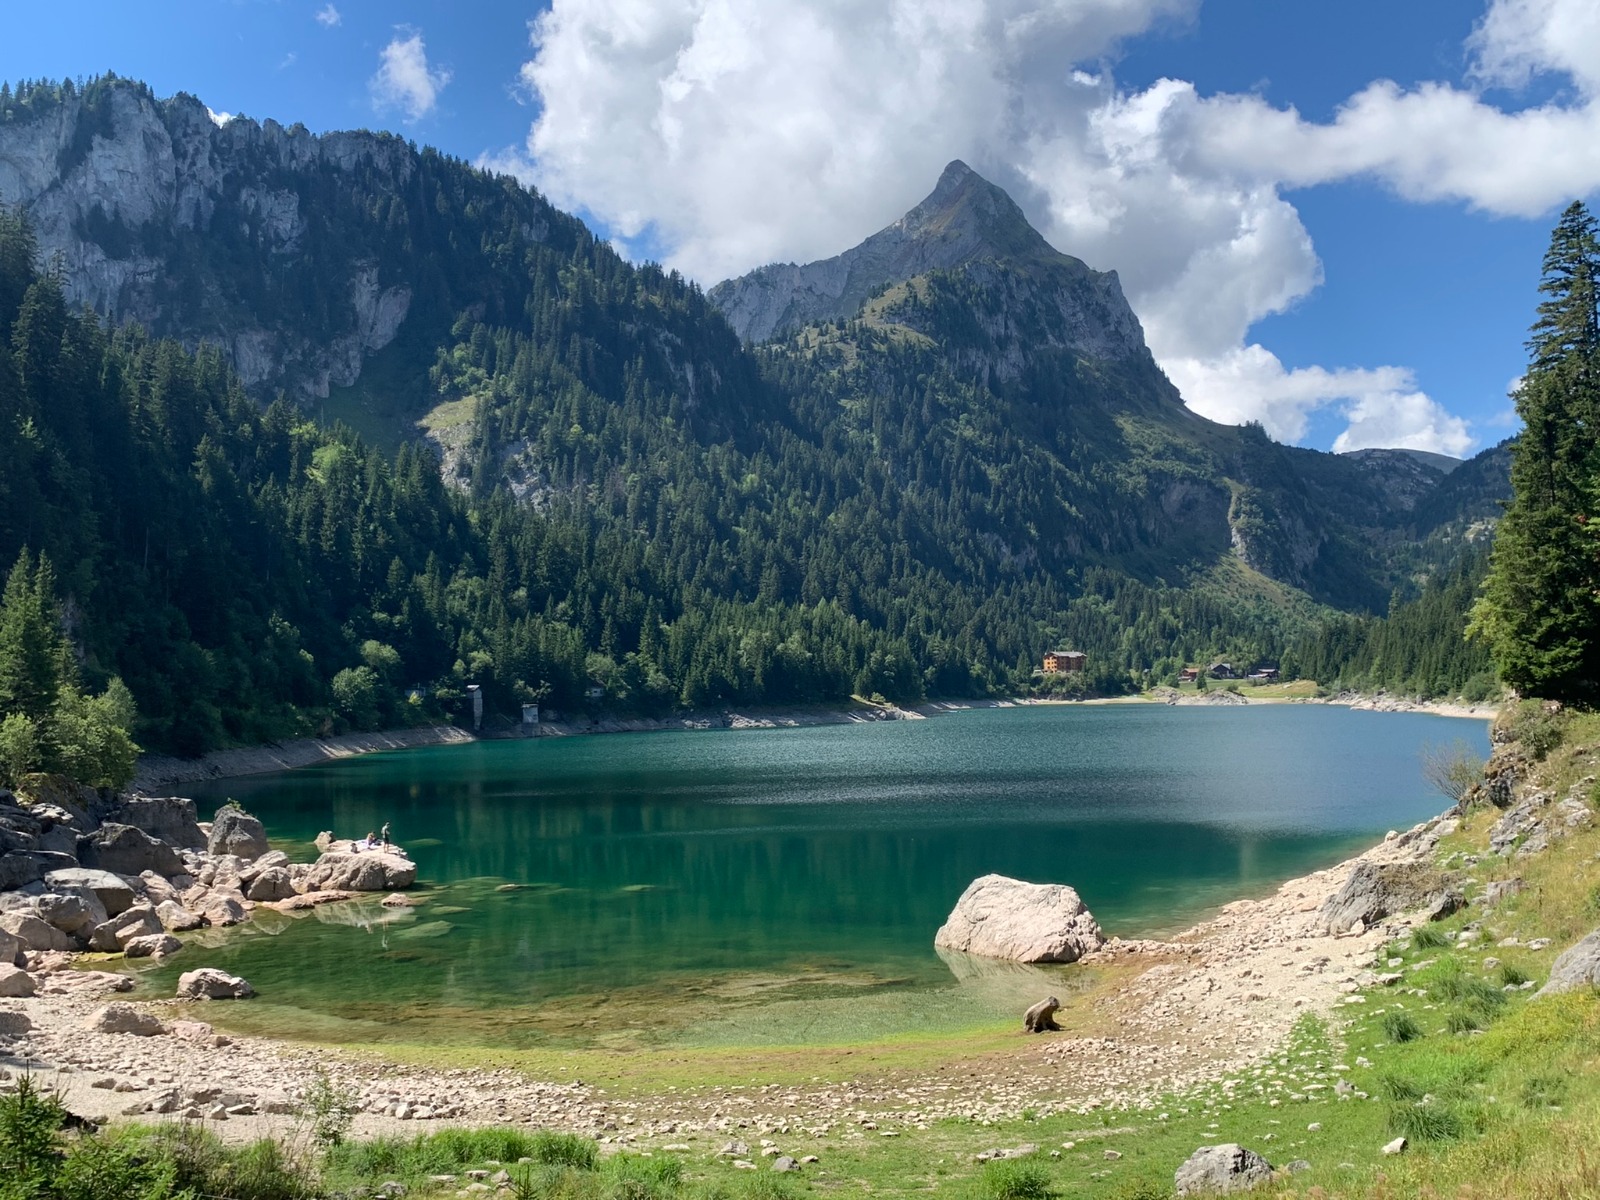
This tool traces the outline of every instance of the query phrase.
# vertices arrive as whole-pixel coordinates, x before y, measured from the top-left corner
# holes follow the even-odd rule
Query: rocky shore
[[[458,744],[475,740],[469,732],[450,725],[439,724],[412,728],[296,740],[273,745],[217,750],[192,760],[151,754],[142,755],[130,790],[150,794],[159,794],[186,783],[287,770],[366,753],[424,746]]]
[[[751,1133],[794,1139],[876,1136],[948,1117],[995,1121],[1031,1109],[1043,1113],[1138,1105],[1248,1063],[1279,1045],[1302,1012],[1329,1012],[1385,981],[1377,955],[1386,941],[1424,915],[1398,911],[1417,896],[1396,891],[1395,882],[1428,861],[1450,822],[1438,819],[1387,840],[1359,858],[1285,884],[1273,896],[1230,904],[1218,916],[1164,942],[1110,940],[1082,961],[1137,975],[1094,1001],[1095,1036],[1065,1035],[1030,1041],[976,1064],[965,1057],[914,1074],[892,1071],[832,1086],[700,1088],[645,1098],[609,1097],[577,1081],[536,1080],[516,1070],[430,1070],[366,1055],[218,1033],[202,1019],[209,1004],[177,999],[106,1009],[130,980],[112,972],[73,969],[61,948],[22,951],[37,991],[0,1002],[0,1021],[12,1069],[25,1064],[61,1088],[72,1110],[92,1119],[125,1116],[203,1118],[229,1138],[294,1133],[298,1100],[321,1074],[356,1097],[356,1134],[411,1127],[417,1122],[516,1123],[586,1132],[607,1141],[649,1146]],[[240,846],[255,831],[226,814],[212,825],[203,850],[143,835],[180,858],[184,871],[166,877],[149,868],[119,877],[118,914],[71,932],[50,927],[76,946],[120,938],[133,911],[141,928],[150,921],[226,923],[263,904],[283,908],[348,899],[357,889],[384,890],[410,882],[399,858],[395,875],[379,853],[327,850],[316,863],[290,864],[260,844]],[[105,899],[88,883],[54,884],[43,876],[0,897],[0,924],[37,931],[46,895],[77,895],[86,908]],[[193,841],[200,828],[183,801],[141,802],[144,817],[165,814],[179,841]],[[101,845],[133,841],[111,817],[130,815],[125,808],[103,814],[89,838]]]

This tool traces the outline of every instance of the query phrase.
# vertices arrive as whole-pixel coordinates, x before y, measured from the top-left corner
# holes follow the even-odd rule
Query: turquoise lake
[[[1338,861],[1392,828],[1404,828],[1446,807],[1421,777],[1420,748],[1460,741],[1487,755],[1487,723],[1306,705],[1175,707],[1135,704],[975,709],[918,721],[766,731],[709,731],[485,742],[367,756],[310,769],[193,787],[203,817],[229,796],[261,817],[275,843],[307,857],[318,830],[356,837],[387,822],[418,864],[424,904],[396,915],[364,901],[289,917],[265,912],[240,930],[206,932],[170,963],[145,973],[153,990],[195,965],[218,965],[249,977],[261,996],[226,1012],[230,1026],[315,1039],[533,1047],[739,1044],[846,1040],[1009,1019],[1045,987],[1073,987],[1073,967],[1042,970],[938,956],[931,938],[965,885],[987,871],[1075,886],[1109,933],[1133,936],[1177,931],[1220,904]]]

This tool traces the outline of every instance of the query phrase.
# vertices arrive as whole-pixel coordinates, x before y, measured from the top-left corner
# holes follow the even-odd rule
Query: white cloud
[[[1303,437],[1311,413],[1331,406],[1349,417],[1342,445],[1396,444],[1458,453],[1471,443],[1466,426],[1421,392],[1402,366],[1290,370],[1247,336],[1256,321],[1289,308],[1319,285],[1323,274],[1310,238],[1281,189],[1359,177],[1376,178],[1410,201],[1459,202],[1500,214],[1535,215],[1600,185],[1600,9],[1589,0],[1493,0],[1469,43],[1472,82],[1499,87],[1553,71],[1571,80],[1573,96],[1526,110],[1495,107],[1480,93],[1444,83],[1404,90],[1381,80],[1356,93],[1328,122],[1312,122],[1254,96],[1201,96],[1190,83],[1165,79],[1138,93],[1119,90],[1105,62],[1123,38],[1193,15],[1193,0],[676,0],[558,0],[532,26],[534,52],[520,79],[543,106],[524,150],[484,160],[533,182],[561,205],[586,208],[626,242],[647,242],[671,264],[708,283],[768,261],[830,256],[896,217],[928,191],[947,159],[960,157],[1009,188],[1051,241],[1096,266],[1117,268],[1156,355],[1197,410],[1223,420],[1258,419],[1281,438]]]
[[[339,26],[342,22],[342,15],[332,3],[328,3],[314,14],[314,19],[326,28],[333,28]]]
[[[217,127],[221,128],[234,119],[234,114],[223,111],[212,110],[207,105],[206,110],[209,118]]]
[[[382,110],[397,108],[404,111],[406,121],[415,121],[433,111],[440,93],[453,77],[448,70],[429,68],[422,33],[401,29],[393,40],[380,52],[380,67],[368,83],[375,108]]]

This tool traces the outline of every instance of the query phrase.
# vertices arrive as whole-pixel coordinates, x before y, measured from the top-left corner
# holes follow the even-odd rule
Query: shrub
[[[1447,959],[1439,964],[1428,983],[1428,994],[1434,1001],[1456,1004],[1475,1009],[1485,1015],[1494,1013],[1506,1003],[1505,994],[1499,987],[1485,979],[1468,973],[1456,959]]]
[[[571,1167],[585,1171],[593,1171],[597,1166],[599,1154],[598,1145],[591,1139],[577,1135],[542,1131],[538,1131],[531,1136],[527,1149],[516,1157],[531,1157],[536,1163]]]
[[[533,1167],[523,1166],[511,1170],[511,1193],[513,1200],[599,1200],[599,1178],[593,1172],[564,1165],[547,1164]]]
[[[1464,741],[1458,740],[1450,746],[1427,744],[1420,750],[1423,776],[1435,790],[1458,806],[1467,794],[1483,777],[1483,760]]]
[[[1502,964],[1499,970],[1499,977],[1503,986],[1519,986],[1529,981],[1529,976],[1523,971],[1510,963]]]
[[[59,1133],[65,1121],[66,1111],[55,1093],[40,1088],[29,1074],[19,1078],[17,1091],[0,1097],[0,1200],[46,1195],[46,1187],[65,1157],[59,1142]]]
[[[1391,1010],[1383,1015],[1381,1023],[1385,1036],[1392,1042],[1403,1043],[1415,1040],[1422,1036],[1422,1030],[1415,1020],[1407,1013],[1401,1010]]]
[[[1501,719],[1498,735],[1520,744],[1527,755],[1534,761],[1541,761],[1562,743],[1566,734],[1568,715],[1564,708],[1549,705],[1539,700],[1524,700]]]
[[[1441,1101],[1424,1099],[1413,1103],[1392,1104],[1388,1113],[1388,1124],[1390,1131],[1413,1142],[1446,1141],[1459,1139],[1467,1133],[1471,1123],[1456,1105]]]
[[[1417,950],[1422,950],[1442,948],[1451,944],[1451,937],[1443,930],[1433,926],[1419,926],[1412,931],[1411,940],[1412,947]]]
[[[321,1147],[337,1146],[343,1141],[353,1122],[359,1097],[354,1092],[333,1082],[326,1070],[319,1067],[301,1102],[301,1113],[310,1119],[313,1139]]]
[[[1451,1010],[1446,1019],[1446,1027],[1450,1033],[1463,1034],[1481,1029],[1483,1024],[1483,1015],[1481,1011],[1465,1008],[1460,1008]]]
[[[1024,1160],[1002,1160],[987,1164],[979,1179],[981,1194],[991,1200],[1048,1200],[1055,1195],[1048,1173],[1040,1165]]]

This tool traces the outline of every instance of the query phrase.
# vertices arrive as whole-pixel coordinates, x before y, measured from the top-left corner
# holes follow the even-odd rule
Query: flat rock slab
[[[936,947],[1022,962],[1073,962],[1102,946],[1106,940],[1100,926],[1074,889],[1062,884],[1034,884],[992,873],[974,880],[963,893],[949,917],[934,937]]]

